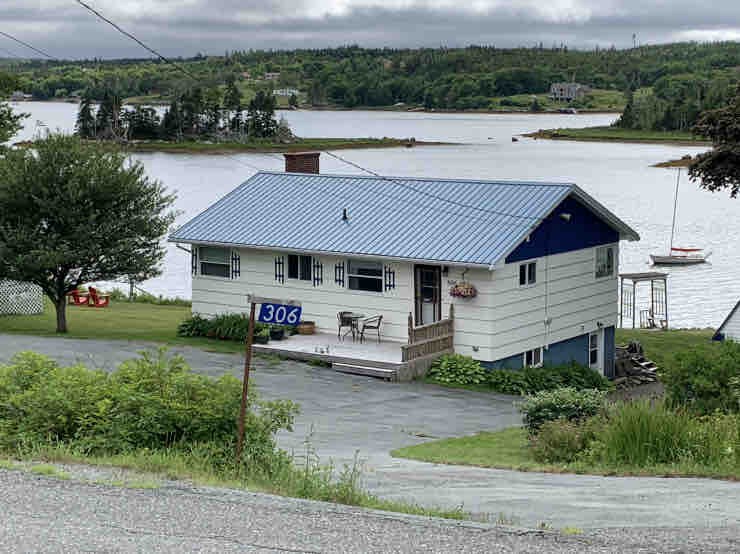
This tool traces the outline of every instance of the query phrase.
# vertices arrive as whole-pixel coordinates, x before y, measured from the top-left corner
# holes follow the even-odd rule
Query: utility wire
[[[326,150],[326,154],[342,162],[385,181],[392,182],[404,188],[433,199],[460,207],[484,213],[532,221],[539,221],[541,218],[533,216],[527,216],[483,208],[449,199],[414,187],[397,179],[386,177],[375,172],[345,158]]]
[[[59,61],[59,59],[38,48],[37,48],[26,42],[10,34],[0,30],[0,35],[5,37],[34,51],[35,52],[53,60]]]
[[[94,14],[98,18],[112,26],[119,32],[135,42],[162,61],[174,67],[198,83],[199,79],[187,70],[180,64],[174,62],[147,45],[135,36],[123,29],[117,24],[103,15],[86,3],[81,0],[75,0],[78,4]]]

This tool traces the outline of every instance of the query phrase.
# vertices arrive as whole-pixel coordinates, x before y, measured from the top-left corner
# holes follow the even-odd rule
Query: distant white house
[[[169,241],[191,245],[193,311],[205,315],[248,311],[247,294],[302,300],[304,319],[314,321],[319,332],[337,334],[338,311],[383,315],[382,337],[400,350],[422,331],[443,321],[454,305],[454,350],[481,361],[487,367],[520,368],[524,366],[576,362],[613,375],[618,301],[617,278],[620,240],[639,240],[638,234],[576,185],[561,183],[366,177],[319,174],[319,153],[286,154],[286,172],[260,172],[174,232]]]
[[[732,340],[740,343],[740,301],[739,301],[730,312],[715,333],[713,340],[723,341],[726,340]]]
[[[263,78],[265,80],[278,80],[280,77],[280,72],[268,72],[264,73]]]
[[[557,83],[552,83],[550,89],[550,98],[557,101],[565,101],[569,102],[583,97],[591,90],[589,86],[574,82],[559,82]]]
[[[284,88],[280,89],[273,90],[273,96],[288,97],[295,95],[296,97],[300,94],[299,90],[294,88]]]

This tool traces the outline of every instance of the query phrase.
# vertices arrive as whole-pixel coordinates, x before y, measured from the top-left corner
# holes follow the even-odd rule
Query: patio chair
[[[71,291],[66,295],[68,299],[70,305],[78,306],[87,305],[89,302],[89,294],[82,292],[77,289]]]
[[[364,335],[366,330],[373,330],[377,331],[378,343],[382,342],[381,341],[380,329],[383,317],[382,315],[376,315],[363,319],[361,323],[360,336],[361,344],[364,340]]]
[[[110,301],[110,295],[103,294],[99,294],[97,290],[93,287],[89,287],[89,301],[88,305],[91,307],[100,308],[104,308],[108,306]]]
[[[353,340],[354,338],[354,333],[355,329],[351,311],[341,311],[337,313],[338,325],[338,339],[342,340],[344,336],[350,333],[353,333]],[[343,336],[341,333],[343,328],[348,328],[349,330]]]

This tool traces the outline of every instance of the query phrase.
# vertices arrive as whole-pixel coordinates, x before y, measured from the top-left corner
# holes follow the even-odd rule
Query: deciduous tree
[[[712,141],[713,147],[711,151],[699,155],[690,166],[689,173],[692,180],[701,182],[700,186],[712,192],[727,190],[734,199],[740,192],[740,87],[738,87],[736,95],[727,107],[706,112],[702,114],[693,130],[695,134],[707,137]]]
[[[165,193],[162,185],[146,176],[142,164],[130,161],[121,152],[102,145],[85,143],[77,137],[53,134],[35,143],[35,149],[17,149],[9,151],[0,160],[0,278],[30,282],[39,285],[56,309],[57,332],[67,332],[66,294],[85,283],[112,280],[131,275],[147,278],[157,275],[165,251],[161,240],[174,220],[173,196]]]

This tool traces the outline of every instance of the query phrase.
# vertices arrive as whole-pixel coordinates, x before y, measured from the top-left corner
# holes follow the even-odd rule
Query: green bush
[[[187,337],[204,337],[243,342],[245,341],[248,333],[249,318],[244,314],[223,314],[210,318],[206,318],[195,313],[193,316],[183,321],[178,327],[178,336]],[[255,334],[262,334],[266,331],[269,338],[269,325],[257,322],[255,324]]]
[[[483,384],[488,385],[492,390],[505,394],[520,395],[533,394],[543,390],[551,390],[564,387],[572,387],[578,389],[588,389],[609,390],[613,387],[609,380],[590,368],[574,364],[558,366],[531,367],[520,370],[501,369],[497,370],[487,370],[471,357],[456,354],[442,356],[435,362],[429,372],[429,377],[441,383],[462,385]]]
[[[241,394],[241,382],[230,374],[216,379],[193,373],[180,356],[168,357],[164,349],[154,354],[145,353],[139,358],[124,363],[113,373],[91,370],[81,366],[61,367],[44,357],[31,353],[18,354],[8,366],[0,366],[0,449],[13,451],[41,445],[56,444],[72,445],[84,453],[114,454],[143,449],[189,448],[197,444],[211,444],[226,455],[232,453]],[[290,401],[258,402],[251,393],[247,427],[248,452],[261,453],[256,457],[264,461],[266,452],[272,456],[276,450],[274,436],[281,428],[290,430],[297,409]]]
[[[479,363],[470,357],[457,354],[449,354],[441,357],[435,361],[429,371],[429,376],[440,383],[464,385],[479,384],[485,383],[487,378],[486,371]]]
[[[684,406],[703,414],[710,414],[717,410],[727,413],[740,412],[740,403],[737,396],[737,388],[732,387],[733,379],[740,379],[740,344],[730,341],[708,345],[704,348],[696,348],[680,352],[675,355],[673,363],[667,365],[661,372],[661,380],[666,388],[666,396],[672,407]]]
[[[593,389],[578,390],[570,386],[549,391],[541,391],[528,397],[522,402],[517,405],[524,416],[524,422],[530,434],[536,434],[545,422],[563,419],[570,421],[581,421],[589,417],[597,415],[604,408],[606,392]]]
[[[530,444],[534,458],[538,461],[544,463],[570,463],[575,461],[578,457],[589,445],[594,436],[594,429],[595,425],[561,419],[547,421],[543,423],[537,434],[530,437]],[[589,422],[598,420],[600,418],[592,418]]]

